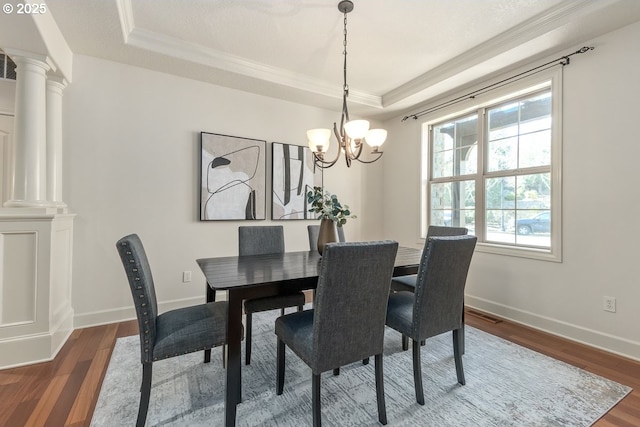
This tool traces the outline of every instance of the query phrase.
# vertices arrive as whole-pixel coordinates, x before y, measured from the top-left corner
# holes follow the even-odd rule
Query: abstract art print
[[[308,147],[272,142],[272,220],[307,219],[316,219],[316,214],[310,212],[307,203],[306,193],[312,190],[314,186],[322,186],[322,169],[315,166],[312,152]]]
[[[200,220],[266,220],[265,206],[266,194],[266,176],[265,172],[266,164],[266,141],[211,133],[201,132],[201,185]]]

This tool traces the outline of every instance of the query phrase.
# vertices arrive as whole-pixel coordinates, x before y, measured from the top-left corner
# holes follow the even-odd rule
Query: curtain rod
[[[410,118],[416,120],[421,116],[441,109],[468,99],[473,99],[477,96],[519,80],[530,76],[555,66],[560,65],[565,66],[570,64],[570,57],[577,54],[582,54],[595,49],[593,46],[589,47],[586,46],[574,52],[533,68],[471,92],[461,96],[416,113],[405,116],[400,120],[403,122]]]

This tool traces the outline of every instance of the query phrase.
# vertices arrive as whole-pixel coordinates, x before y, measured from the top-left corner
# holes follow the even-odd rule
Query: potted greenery
[[[312,207],[308,210],[317,214],[321,221],[318,239],[318,250],[321,255],[325,245],[330,242],[337,242],[337,237],[336,226],[342,227],[346,222],[348,218],[357,218],[352,214],[348,205],[342,205],[338,200],[337,196],[326,191],[321,187],[315,186],[312,191],[307,192],[307,202]]]

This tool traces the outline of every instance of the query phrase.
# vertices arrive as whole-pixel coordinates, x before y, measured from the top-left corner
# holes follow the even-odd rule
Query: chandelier
[[[387,136],[387,131],[383,129],[369,129],[369,120],[350,120],[347,105],[347,98],[349,94],[349,88],[347,82],[347,14],[353,10],[354,6],[351,0],[341,0],[338,5],[338,9],[344,16],[344,29],[343,54],[344,58],[343,73],[343,97],[340,127],[334,122],[333,127],[333,132],[339,144],[335,157],[331,160],[326,160],[325,155],[330,145],[331,129],[312,129],[307,131],[309,149],[313,152],[315,165],[321,168],[329,168],[337,162],[342,152],[344,154],[347,167],[351,166],[352,161],[356,160],[362,163],[372,163],[376,161],[382,156],[383,152],[378,150],[385,141]],[[371,153],[374,157],[370,160],[364,160],[360,158],[364,145],[365,141],[372,149]]]

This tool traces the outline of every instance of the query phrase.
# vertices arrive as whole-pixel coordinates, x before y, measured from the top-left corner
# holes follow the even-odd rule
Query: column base
[[[59,207],[54,203],[58,202],[43,201],[39,200],[34,201],[18,200],[9,200],[4,203],[3,207],[12,208],[42,208]]]
[[[0,220],[5,220],[8,218],[32,218],[40,216],[52,217],[58,214],[68,214],[68,208],[58,208],[49,206],[35,207],[8,207],[4,207],[0,208]]]
[[[61,201],[54,201],[50,203],[52,203],[54,207],[58,208],[59,211],[62,212],[66,213],[67,211],[68,206],[63,202]]]

